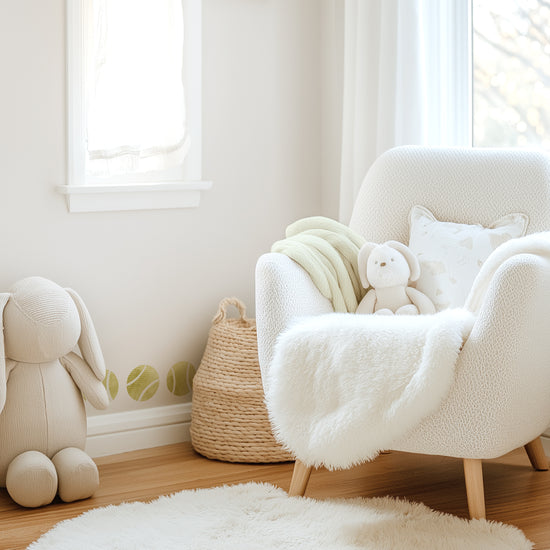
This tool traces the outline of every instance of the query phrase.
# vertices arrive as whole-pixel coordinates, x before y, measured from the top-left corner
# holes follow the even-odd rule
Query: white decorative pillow
[[[529,220],[525,214],[515,213],[504,216],[487,228],[480,225],[472,225],[438,221],[430,211],[422,206],[414,206],[411,210],[409,218],[410,228],[409,248],[417,255],[421,269],[421,274],[415,286],[433,300],[437,311],[453,307],[463,307],[474,280],[487,257],[502,243],[512,238],[524,236]]]

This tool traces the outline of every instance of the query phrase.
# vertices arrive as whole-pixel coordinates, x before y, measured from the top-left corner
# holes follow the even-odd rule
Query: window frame
[[[67,98],[67,184],[57,186],[57,190],[67,198],[67,207],[70,212],[86,212],[195,207],[200,204],[201,192],[212,187],[212,182],[202,180],[202,116],[201,56],[202,0],[181,0],[185,23],[185,42],[183,64],[183,74],[186,108],[186,122],[191,141],[191,145],[183,165],[161,172],[116,176],[106,179],[87,176],[85,172],[85,116],[83,55],[85,50],[83,30],[86,0],[66,0],[66,46]]]

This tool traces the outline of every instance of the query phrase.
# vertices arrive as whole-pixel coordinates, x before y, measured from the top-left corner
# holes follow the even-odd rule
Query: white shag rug
[[[344,550],[348,549],[405,550],[443,549],[448,550],[521,550],[534,548],[521,531],[514,527],[484,520],[467,520],[434,511],[423,505],[390,498],[317,500],[301,497],[288,497],[284,491],[267,484],[248,483],[239,485],[180,492],[148,503],[137,502],[95,509],[69,520],[62,522],[29,546],[28,550],[230,550]]]

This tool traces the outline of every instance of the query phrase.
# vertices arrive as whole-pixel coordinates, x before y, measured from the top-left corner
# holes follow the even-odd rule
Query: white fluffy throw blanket
[[[455,363],[459,352],[473,325],[474,315],[463,309],[454,309],[432,315],[412,316],[384,316],[335,313],[302,320],[279,337],[267,384],[266,403],[276,437],[299,459],[308,465],[344,468],[372,459],[437,409],[447,394],[453,381]]]

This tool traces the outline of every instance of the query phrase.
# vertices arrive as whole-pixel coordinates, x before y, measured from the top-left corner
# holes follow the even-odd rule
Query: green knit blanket
[[[330,300],[336,312],[354,312],[366,291],[361,284],[358,271],[357,260],[358,251],[364,243],[365,239],[345,225],[329,218],[317,216],[302,219],[295,222],[287,227],[285,239],[275,242],[272,247],[272,252],[278,252],[286,255],[299,264],[309,275],[323,296]]]

